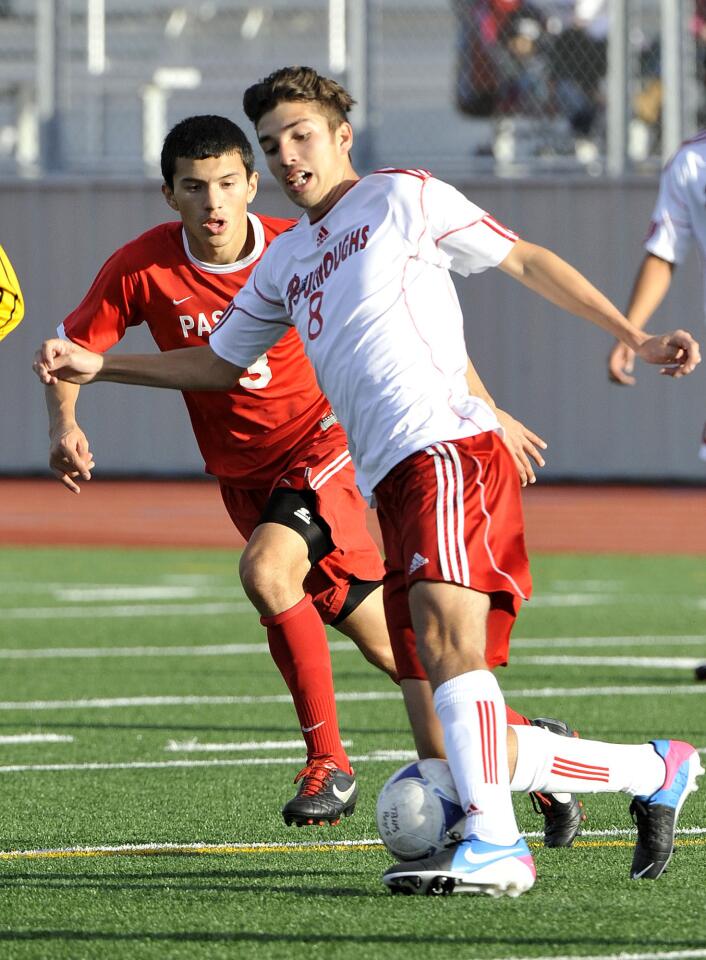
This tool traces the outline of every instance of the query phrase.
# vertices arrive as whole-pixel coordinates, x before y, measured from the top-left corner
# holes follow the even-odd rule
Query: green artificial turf
[[[404,761],[388,752],[413,750],[398,690],[335,633],[331,634],[341,730],[359,774],[361,796],[355,816],[335,828],[287,829],[278,815],[303,760],[295,714],[265,648],[263,631],[236,581],[236,557],[218,551],[58,550],[19,548],[1,550],[0,739],[30,734],[74,739],[0,743],[0,958],[290,958],[489,958],[616,957],[647,954],[706,958],[703,923],[706,883],[706,791],[693,795],[681,816],[677,852],[667,874],[656,883],[628,880],[632,841],[626,796],[585,797],[589,817],[584,838],[571,850],[544,850],[540,845],[541,822],[525,797],[515,797],[519,826],[529,833],[539,873],[534,889],[516,901],[458,896],[440,899],[390,897],[379,878],[391,859],[375,841],[374,805],[381,784]],[[678,736],[706,749],[706,684],[694,685],[689,661],[706,658],[706,564],[703,557],[539,556],[533,560],[536,601],[525,608],[516,627],[512,665],[498,674],[509,703],[526,714],[562,717],[587,737],[640,742],[655,736]],[[193,845],[178,854],[167,845]]]

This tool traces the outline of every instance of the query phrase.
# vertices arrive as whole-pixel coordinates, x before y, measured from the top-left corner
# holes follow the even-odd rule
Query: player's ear
[[[167,183],[163,183],[161,189],[164,197],[169,207],[175,211],[179,212],[179,208],[173,192]]]
[[[336,131],[336,140],[341,153],[349,154],[352,148],[353,142],[353,130],[351,124],[347,121],[345,121],[340,124]]]
[[[255,197],[257,192],[259,180],[259,173],[255,170],[251,175],[248,182],[247,201],[249,204]]]

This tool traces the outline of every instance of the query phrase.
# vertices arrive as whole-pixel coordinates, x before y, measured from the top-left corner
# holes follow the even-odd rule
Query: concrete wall
[[[465,315],[469,350],[497,401],[542,434],[550,443],[545,474],[550,479],[608,478],[706,480],[706,466],[695,457],[706,413],[706,364],[687,381],[673,381],[643,367],[636,388],[622,389],[608,385],[604,363],[611,341],[606,334],[557,310],[495,270],[457,283]],[[82,296],[100,265],[115,248],[169,215],[156,182],[86,181],[48,183],[21,181],[0,183],[0,238],[13,260],[26,294],[26,320],[0,344],[0,474],[45,471],[47,444],[43,392],[30,370],[32,352]],[[458,184],[468,195],[525,238],[549,246],[580,269],[622,307],[641,257],[641,245],[656,192],[656,181],[637,179],[620,182],[585,180],[555,184],[548,181],[477,181]],[[103,384],[83,389],[79,407],[80,419],[90,438],[100,472],[200,474],[202,466],[180,398],[170,392]],[[680,271],[654,328],[688,327],[705,341],[700,270],[694,256]],[[280,215],[290,212],[273,188],[262,186],[254,209]],[[132,331],[121,349],[142,353],[153,348],[148,335]]]

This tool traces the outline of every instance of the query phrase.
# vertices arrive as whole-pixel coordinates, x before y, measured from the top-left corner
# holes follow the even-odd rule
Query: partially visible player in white
[[[693,241],[697,244],[703,271],[704,311],[706,320],[706,129],[684,142],[663,169],[658,196],[644,244],[646,252],[635,279],[626,313],[628,320],[640,330],[644,329],[668,292],[677,266],[685,261]],[[624,343],[617,342],[611,351],[608,361],[609,378],[613,383],[630,386],[635,384],[633,351]],[[706,463],[706,423],[703,429],[698,457]],[[696,667],[695,674],[697,680],[706,680],[706,664]]]
[[[624,339],[641,358],[677,378],[691,373],[700,359],[698,345],[684,330],[652,338],[638,331],[583,276],[551,252],[522,240],[454,189],[422,171],[381,171],[360,179],[350,161],[353,133],[346,117],[353,101],[341,86],[307,68],[283,68],[246,92],[244,104],[276,180],[307,216],[275,240],[211,336],[209,349],[151,356],[100,357],[59,341],[47,341],[33,364],[41,382],[106,380],[191,389],[224,389],[255,358],[294,326],[347,432],[360,486],[375,496],[386,550],[385,605],[397,666],[419,656],[432,686],[449,763],[467,818],[464,840],[438,856],[389,868],[382,879],[392,889],[413,892],[523,893],[535,883],[534,863],[514,817],[510,789],[555,792],[623,791],[632,795],[639,835],[631,870],[634,877],[659,877],[670,856],[677,815],[701,768],[697,752],[690,745],[665,739],[634,746],[565,738],[535,727],[507,727],[503,695],[486,662],[487,650],[504,651],[521,598],[529,596],[531,586],[524,542],[518,478],[491,407],[467,391],[462,316],[448,270],[468,274],[496,266],[553,302]]]

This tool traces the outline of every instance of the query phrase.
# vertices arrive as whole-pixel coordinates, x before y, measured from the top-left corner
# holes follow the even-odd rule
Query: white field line
[[[513,649],[539,647],[559,648],[617,646],[682,645],[697,646],[703,649],[703,656],[697,659],[657,658],[538,656],[512,656],[513,664],[626,666],[663,667],[676,666],[690,668],[706,660],[706,635],[695,636],[626,638],[610,637],[592,638],[588,637],[551,639],[532,638],[512,640]],[[0,659],[69,659],[214,656],[269,654],[269,645],[264,643],[158,646],[92,647],[0,648]],[[331,651],[348,651],[356,649],[351,640],[338,640],[328,643]]]
[[[163,749],[168,752],[228,752],[283,749],[301,749],[301,740],[265,741],[259,741],[220,743],[202,743],[195,739],[184,741],[169,740]],[[352,740],[343,740],[342,745],[347,748],[352,745]]]
[[[305,762],[302,752],[295,756],[266,758],[262,757],[222,759],[191,759],[160,761],[104,762],[69,763],[65,764],[20,764],[0,766],[0,774],[59,772],[85,772],[103,770],[129,770],[218,767],[251,766],[292,765]],[[351,762],[388,762],[394,760],[405,761],[415,759],[417,755],[414,750],[398,751],[379,750],[369,754],[350,756]],[[302,744],[297,741],[297,747],[301,750]]]
[[[225,597],[244,599],[245,595],[242,589],[214,587],[179,585],[148,585],[144,586],[129,585],[125,586],[63,587],[51,591],[56,600],[74,603],[108,601],[190,600],[203,599],[210,597],[227,598]]]
[[[0,766],[0,774],[59,772],[84,772],[102,770],[131,770],[218,767],[257,766],[289,765],[303,762],[303,756],[299,752],[296,756],[282,757],[265,757],[214,759],[185,759],[161,761],[89,762],[81,763],[51,764],[17,764]],[[351,755],[349,759],[354,763],[368,763],[397,761],[404,762],[416,759],[417,755],[414,750],[378,750],[364,755]],[[301,749],[301,743],[297,741],[296,746]]]
[[[199,574],[166,574],[156,582],[150,584],[108,583],[65,581],[23,581],[3,580],[3,585],[7,592],[12,594],[58,596],[67,591],[78,591],[87,598],[93,595],[111,591],[127,591],[128,598],[135,596],[135,591],[180,588],[201,588],[202,595],[210,595],[214,592],[221,596],[232,592],[244,596],[241,586],[233,576],[224,577],[219,575]]]
[[[208,696],[188,695],[93,698],[64,700],[0,701],[0,711],[38,711],[72,709],[108,709],[141,707],[200,706],[276,704],[292,704],[290,695],[239,695]],[[625,696],[655,696],[706,695],[706,683],[680,686],[666,685],[614,686],[575,688],[548,687],[542,688],[504,688],[505,699],[516,698],[547,699],[558,698]],[[343,702],[363,702],[401,699],[401,694],[396,690],[383,691],[343,691],[336,694],[337,700]]]
[[[56,607],[16,608],[0,609],[0,618],[13,620],[71,619],[102,618],[127,618],[157,616],[200,616],[247,612],[256,613],[250,603],[246,601],[219,602],[192,604],[136,604],[99,607]]]
[[[378,848],[383,847],[380,838],[364,838],[357,840],[325,840],[241,843],[226,841],[208,843],[202,842],[149,842],[138,844],[101,845],[30,849],[0,850],[0,860],[37,857],[86,856],[118,854],[193,853],[198,854],[221,853],[276,852],[288,851],[303,852],[328,850]],[[594,838],[600,846],[600,838],[624,838],[631,842],[636,832],[634,828],[593,831],[583,831],[577,844],[588,838]],[[706,834],[706,828],[676,829],[676,836],[683,837]],[[537,841],[543,838],[543,832],[535,831],[522,834],[530,841]]]
[[[243,644],[194,645],[186,646],[168,646],[89,647],[63,648],[10,649],[0,649],[0,659],[79,659],[112,658],[169,657],[246,655],[255,654],[270,654],[268,643],[248,643]],[[329,649],[334,651],[355,649],[355,645],[349,640],[329,642]]]
[[[512,638],[511,649],[522,648],[545,647],[549,648],[580,647],[620,647],[643,646],[698,646],[703,648],[706,655],[706,633],[693,635],[673,635],[669,636],[653,635],[609,636],[591,636],[548,638]]]
[[[247,601],[167,604],[137,604],[90,607],[12,607],[0,611],[4,619],[17,620],[29,619],[36,620],[61,618],[66,619],[79,619],[87,617],[116,618],[177,615],[204,616],[251,611],[252,607]],[[548,595],[536,597],[522,607],[525,612],[548,607],[581,607],[631,602],[641,603],[654,598],[641,596],[607,596],[592,594],[570,594],[566,595]],[[684,595],[681,599],[681,607],[695,606],[700,609],[706,609],[706,600]],[[176,590],[175,595],[184,596],[183,591]],[[231,591],[218,591],[218,596],[222,595]]]
[[[701,663],[706,662],[706,643],[705,641],[704,654],[699,658],[667,657],[637,657],[615,656],[604,657],[578,656],[519,656],[511,658],[514,665],[570,666],[632,667],[639,668],[675,668],[692,669]]]
[[[0,745],[28,744],[33,743],[69,743],[74,742],[74,737],[69,735],[47,734],[25,733],[27,734],[7,735],[0,736]]]
[[[639,593],[626,594],[622,593],[593,593],[575,592],[571,593],[540,594],[533,596],[530,601],[523,605],[523,612],[541,608],[582,607],[624,604],[651,605],[659,601],[655,594]],[[703,607],[706,603],[704,599],[684,594],[669,595],[669,602],[683,607]]]

